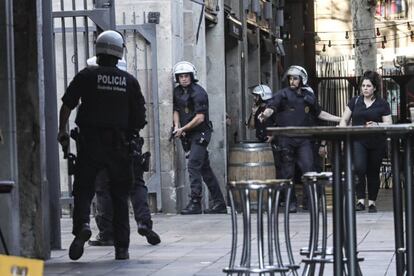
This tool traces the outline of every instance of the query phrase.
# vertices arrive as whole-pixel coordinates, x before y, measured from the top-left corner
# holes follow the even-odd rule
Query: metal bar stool
[[[0,181],[0,193],[10,193],[14,185],[14,182],[10,181]],[[9,255],[9,251],[4,237],[0,226],[0,237],[4,251],[6,255]]]
[[[302,261],[306,264],[305,265],[302,276],[315,274],[315,267],[317,263],[320,263],[319,275],[323,275],[324,269],[324,264],[327,262],[334,262],[332,257],[327,258],[327,255],[332,255],[333,250],[327,250],[327,208],[325,188],[326,185],[332,185],[332,172],[326,172],[318,173],[316,172],[309,172],[304,174],[302,178],[308,193],[309,200],[310,224],[310,232],[308,248],[301,249],[300,255],[306,255],[307,258]],[[318,247],[319,239],[320,226],[322,226],[321,247]]]
[[[228,184],[230,202],[231,206],[232,230],[232,242],[229,266],[222,270],[229,275],[236,273],[238,275],[254,273],[261,275],[268,273],[273,276],[275,272],[285,276],[287,272],[292,271],[293,275],[298,275],[297,270],[299,266],[295,265],[291,247],[289,223],[289,211],[287,207],[284,212],[284,235],[288,260],[288,264],[283,263],[281,251],[281,245],[279,237],[279,213],[280,193],[284,188],[287,192],[287,205],[288,207],[291,190],[293,185],[292,180],[281,179],[266,180],[232,181]],[[257,216],[256,230],[257,250],[257,263],[252,261],[252,225],[251,214],[253,211],[252,197],[257,196],[257,208],[256,212]],[[243,234],[241,254],[237,255],[238,244],[237,240],[238,234],[238,226],[235,199],[239,201],[242,208],[242,218]],[[267,232],[265,236],[265,227],[263,217],[266,210],[267,212]],[[268,261],[265,260],[265,240],[267,237],[267,253]],[[240,259],[240,265],[235,267],[236,259]]]
[[[305,264],[302,276],[315,275],[316,264],[320,264],[319,269],[319,275],[323,276],[324,272],[325,263],[333,263],[333,249],[327,247],[327,214],[326,191],[326,185],[332,185],[333,175],[331,172],[323,172],[319,173],[315,172],[308,172],[303,175],[302,179],[308,192],[310,217],[310,230],[309,243],[307,248],[301,248],[300,255],[304,255],[308,258],[302,260]],[[319,247],[320,228],[322,225],[321,242],[321,246]],[[359,262],[365,259],[358,256],[357,261]],[[348,275],[345,266],[344,268],[344,275]],[[358,272],[360,276],[362,274],[358,266]],[[344,262],[348,262],[346,258],[343,258]]]

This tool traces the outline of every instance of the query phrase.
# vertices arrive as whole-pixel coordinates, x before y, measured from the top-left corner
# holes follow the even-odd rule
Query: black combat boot
[[[125,260],[129,259],[129,255],[128,248],[120,247],[115,247],[115,259],[118,260]]]
[[[201,214],[202,212],[201,206],[201,202],[200,201],[195,199],[191,199],[186,208],[182,209],[181,214],[184,215],[197,214]]]
[[[138,222],[138,233],[141,235],[146,237],[148,243],[152,245],[156,245],[160,243],[161,241],[159,236],[156,232],[152,230],[152,226],[153,224],[151,220],[147,221],[142,221]]]
[[[303,198],[302,203],[302,209],[306,211],[309,210],[309,206],[307,198],[305,198],[307,199]]]
[[[104,236],[100,233],[98,233],[95,239],[96,240],[89,240],[88,243],[91,246],[113,246],[114,244],[113,238],[109,238]]]
[[[227,207],[225,203],[223,202],[215,202],[211,207],[211,208],[204,210],[204,214],[226,214],[227,212]]]
[[[69,249],[69,255],[70,259],[74,260],[78,260],[83,254],[84,250],[84,245],[90,238],[92,234],[91,230],[90,229],[89,224],[86,223],[82,225],[81,229],[76,236],[72,242]]]
[[[296,201],[292,201],[291,203],[290,201],[289,208],[289,213],[296,213],[297,211],[297,205]]]

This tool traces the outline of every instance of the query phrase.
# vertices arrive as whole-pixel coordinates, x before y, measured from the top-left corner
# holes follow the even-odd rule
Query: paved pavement
[[[90,276],[107,275],[127,275],[184,276],[188,275],[211,276],[224,275],[222,269],[228,265],[231,241],[231,219],[229,215],[197,215],[185,216],[173,214],[155,214],[153,217],[155,230],[160,234],[162,240],[161,244],[154,246],[147,244],[145,239],[137,234],[135,224],[131,217],[131,234],[130,259],[125,261],[115,261],[113,247],[96,247],[86,246],[84,256],[79,261],[71,261],[68,256],[68,248],[72,240],[71,229],[71,219],[62,217],[62,250],[52,251],[52,258],[45,263],[45,276],[66,275],[86,275]],[[395,275],[394,237],[390,190],[381,190],[378,205],[379,213],[362,212],[357,214],[357,235],[359,255],[366,260],[360,264],[364,276]],[[300,212],[291,215],[291,231],[292,244],[295,256],[295,262],[301,265],[300,273],[304,266],[298,253],[299,249],[307,245],[309,225],[309,214],[305,212]],[[324,275],[332,275],[332,264],[327,264]],[[332,246],[332,236],[329,237],[328,245]],[[97,228],[92,224],[95,234]],[[331,214],[328,222],[331,226]],[[328,233],[332,233],[331,227]],[[251,252],[255,251],[255,246]]]

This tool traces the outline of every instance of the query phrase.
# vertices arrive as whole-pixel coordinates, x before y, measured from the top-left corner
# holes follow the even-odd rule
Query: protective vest
[[[140,87],[136,79],[129,74],[115,67],[108,67],[101,66],[97,67],[89,67],[84,69],[78,73],[70,84],[62,100],[71,109],[75,108],[81,100],[75,121],[77,125],[81,127],[85,126],[98,127],[128,129],[140,129],[144,127],[145,123],[145,102],[141,92]]]
[[[283,127],[292,126],[313,126],[316,124],[315,120],[319,115],[321,111],[319,104],[317,102],[315,95],[307,90],[302,89],[300,93],[288,87],[281,90],[276,93],[269,106],[275,110],[276,110],[276,122],[277,126]]]
[[[179,113],[180,121],[180,125],[183,126],[190,122],[196,115],[198,113],[203,113],[205,117],[204,122],[200,124],[194,128],[190,131],[191,133],[209,130],[211,126],[209,122],[209,109],[208,96],[205,90],[199,85],[193,83],[186,89],[180,86],[176,86],[173,92],[174,96],[174,111],[177,111]]]

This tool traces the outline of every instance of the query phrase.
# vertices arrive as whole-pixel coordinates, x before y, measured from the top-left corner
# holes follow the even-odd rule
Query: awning
[[[205,23],[215,24],[213,25],[217,24],[218,20],[217,15],[213,13],[209,12],[210,11],[206,9],[205,12],[205,18],[207,22]]]
[[[242,31],[243,29],[241,21],[229,14],[228,14],[226,18],[227,25],[228,29],[228,34],[233,37],[241,41],[243,40],[243,36]]]

